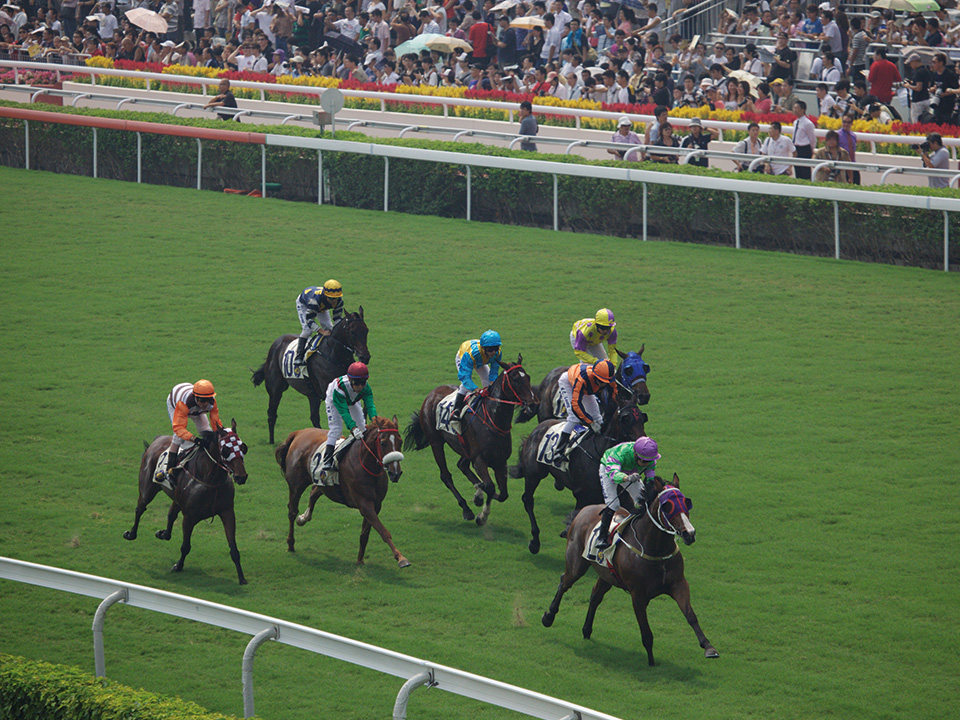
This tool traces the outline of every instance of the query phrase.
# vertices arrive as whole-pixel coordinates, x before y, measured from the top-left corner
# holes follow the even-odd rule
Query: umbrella
[[[472,52],[472,45],[466,41],[457,38],[444,36],[438,36],[426,41],[425,45],[428,49],[437,51],[443,53],[450,53],[461,50]]]
[[[364,53],[364,48],[360,44],[339,32],[331,31],[324,35],[325,43],[338,52],[361,55],[361,57]]]
[[[520,4],[521,0],[504,0],[496,5],[490,9],[495,12],[512,8]]]
[[[731,71],[727,74],[727,77],[738,81],[746,81],[750,84],[751,88],[755,90],[763,80],[763,79],[745,71],[739,70]]]
[[[872,7],[883,9],[901,10],[909,12],[925,12],[936,11],[940,9],[940,5],[932,0],[878,0],[872,3]]]
[[[531,29],[535,27],[545,28],[545,22],[537,16],[525,16],[523,17],[517,18],[510,22],[510,27],[524,29]]]
[[[445,36],[434,33],[425,33],[416,36],[402,43],[394,49],[395,56],[399,58],[409,54],[419,55],[421,51],[427,48],[427,42],[436,38],[444,38]]]
[[[131,23],[148,31],[158,33],[166,33],[168,29],[168,21],[156,12],[143,8],[133,8],[124,14]]]

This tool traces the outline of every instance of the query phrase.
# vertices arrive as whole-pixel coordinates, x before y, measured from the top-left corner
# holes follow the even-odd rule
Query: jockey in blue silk
[[[455,361],[460,385],[458,389],[452,419],[459,422],[467,394],[479,389],[472,377],[475,370],[483,386],[486,387],[497,379],[499,372],[499,362],[501,358],[501,339],[499,334],[492,330],[486,330],[480,338],[462,342],[456,354]]]
[[[331,278],[321,287],[306,287],[297,298],[296,305],[302,328],[294,361],[294,366],[301,367],[307,364],[304,357],[307,341],[313,333],[329,334],[335,323],[342,319],[344,311],[341,283]]]

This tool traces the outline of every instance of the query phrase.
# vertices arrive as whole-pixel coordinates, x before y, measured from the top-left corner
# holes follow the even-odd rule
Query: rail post
[[[266,198],[266,146],[261,144],[261,195]]]
[[[425,671],[416,675],[405,682],[398,694],[395,704],[393,715],[393,720],[406,720],[406,711],[410,693],[419,686],[425,685],[429,687],[435,684],[432,671]]]
[[[202,146],[200,138],[196,138],[197,146],[198,150],[197,165],[197,190],[201,190],[202,160]]]
[[[389,212],[389,158],[384,156],[384,212]]]
[[[471,222],[472,210],[471,202],[472,200],[472,194],[471,190],[472,182],[472,167],[469,165],[466,166],[466,220]]]
[[[648,217],[647,194],[647,184],[645,181],[642,185],[642,240],[646,243],[648,234]]]
[[[92,127],[93,135],[93,177],[96,178],[98,177],[98,169],[97,165],[98,155],[98,136],[97,127]]]
[[[740,203],[739,192],[734,192],[735,208],[735,249],[741,249],[740,221]]]
[[[949,216],[948,211],[943,211],[944,221],[944,271],[949,272]]]
[[[142,182],[142,133],[138,131],[136,132],[137,140],[137,182],[138,184]]]
[[[30,170],[30,141],[29,124],[29,120],[24,120],[25,132],[25,169]]]
[[[124,588],[114,592],[105,598],[99,605],[96,611],[92,625],[94,643],[95,677],[105,677],[105,664],[103,642],[103,629],[106,611],[117,602],[126,602],[128,599],[128,590]]]
[[[835,245],[835,259],[840,259],[840,241],[839,218],[839,206],[837,201],[833,201],[834,211],[834,223]]]
[[[279,636],[279,628],[275,625],[256,634],[249,642],[244,651],[242,662],[242,678],[244,718],[251,718],[254,714],[253,667],[255,653],[259,646],[268,640],[276,640]]]
[[[553,174],[553,227],[554,231],[558,231],[559,227],[558,208],[558,178],[556,174]]]
[[[323,172],[322,151],[318,150],[318,205],[323,205]]]

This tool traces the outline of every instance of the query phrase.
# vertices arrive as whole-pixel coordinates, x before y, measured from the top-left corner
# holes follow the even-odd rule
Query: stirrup
[[[171,481],[171,474],[167,471],[158,471],[154,477],[153,482],[171,491],[175,489]]]

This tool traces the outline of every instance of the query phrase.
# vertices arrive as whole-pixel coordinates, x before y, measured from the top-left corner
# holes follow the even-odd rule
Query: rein
[[[644,516],[636,512],[632,517],[627,520],[629,528],[639,549],[630,543],[620,534],[620,541],[633,552],[643,559],[653,562],[666,562],[680,553],[680,548],[674,539],[674,550],[665,556],[653,556],[645,552],[634,523],[636,519]],[[646,513],[657,529],[666,534],[675,537],[678,533],[663,520],[660,498],[664,493],[674,488],[668,487],[659,493],[656,499],[658,510],[659,521],[650,511],[650,505],[647,506]]]
[[[366,435],[360,439],[362,444],[374,458],[380,467],[375,471],[371,471],[364,463],[363,457],[361,455],[360,462],[362,469],[370,475],[375,477],[380,475],[384,470],[381,435],[386,434],[395,434],[400,438],[400,433],[398,429],[389,428],[387,429],[375,428],[377,435],[377,450],[375,451],[366,443]]]
[[[488,394],[486,388],[479,393],[481,400],[480,406],[483,412],[483,417],[474,412],[474,416],[479,418],[483,424],[489,427],[500,435],[507,435],[512,430],[512,416],[508,426],[505,430],[499,427],[492,418],[483,400],[510,405],[518,406],[524,404],[521,400],[513,401],[495,397]],[[501,384],[507,387],[514,397],[520,397],[513,387],[509,380],[509,373],[513,370],[522,366],[516,365],[503,372]]]

